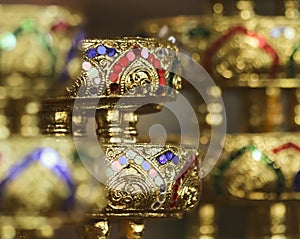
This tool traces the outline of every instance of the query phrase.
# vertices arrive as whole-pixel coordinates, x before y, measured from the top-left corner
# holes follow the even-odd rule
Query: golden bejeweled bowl
[[[297,31],[299,25],[298,18],[299,14],[296,1],[285,1],[286,11],[284,16],[262,16],[255,14],[253,1],[237,1],[236,5],[240,14],[229,16],[223,15],[224,7],[221,3],[213,3],[213,13],[209,15],[199,16],[182,16],[167,18],[150,19],[143,22],[139,25],[139,29],[147,35],[160,37],[164,38],[172,36],[178,41],[182,48],[188,50],[194,59],[202,63],[203,65],[216,81],[222,85],[231,84],[239,85],[239,82],[255,81],[259,79],[280,78],[297,78],[296,65],[297,65],[299,42],[300,40]],[[236,83],[230,82],[231,79]]]
[[[299,220],[300,216],[299,209],[299,172],[300,166],[298,158],[299,156],[299,133],[293,132],[271,132],[269,133],[250,133],[228,134],[225,143],[223,152],[215,168],[209,176],[204,179],[204,192],[210,196],[203,199],[206,202],[200,205],[199,211],[198,224],[193,227],[204,229],[198,232],[203,236],[211,236],[214,238],[222,237],[224,232],[219,222],[225,220],[227,216],[224,212],[224,208],[229,208],[241,210],[248,221],[243,229],[246,234],[245,238],[262,238],[266,237],[297,238],[299,234]],[[199,221],[207,214],[206,220]]]
[[[212,188],[216,195],[221,196],[221,195],[230,200],[249,201],[249,200],[260,201],[268,200],[269,201],[276,201],[278,200],[287,202],[290,201],[299,200],[299,173],[300,165],[298,161],[299,147],[298,143],[299,137],[298,133],[283,132],[281,133],[239,134],[233,135],[228,135],[225,144],[223,153],[219,162],[210,179]]]
[[[85,213],[92,208],[100,208],[105,207],[106,203],[104,192],[104,187],[92,178],[90,174],[79,159],[72,139],[68,137],[60,137],[58,138],[45,136],[31,137],[22,137],[16,135],[0,142],[1,163],[0,176],[0,219],[1,237],[16,236],[18,231],[39,237],[49,237],[53,236],[54,232],[65,225],[75,224],[81,224],[85,222]],[[9,233],[6,228],[10,228]]]
[[[14,133],[19,133],[24,136],[33,136],[39,133],[37,113],[40,107],[39,102],[40,98],[50,93],[49,89],[60,86],[65,86],[69,79],[77,76],[80,71],[80,66],[78,54],[78,49],[80,41],[84,36],[82,28],[83,17],[78,13],[72,11],[64,7],[52,5],[52,6],[23,4],[0,4],[0,22],[1,26],[0,33],[0,86],[1,116],[3,119],[1,122],[2,129],[1,138],[5,138]]]
[[[88,39],[84,40],[82,45],[84,54],[83,53],[82,70],[80,76],[69,85],[66,88],[65,94],[57,97],[50,97],[43,102],[44,106],[42,110],[42,126],[43,132],[51,134],[55,133],[60,134],[71,133],[71,125],[73,124],[73,134],[84,134],[85,129],[80,129],[80,125],[84,125],[84,121],[89,117],[93,117],[96,109],[99,117],[98,124],[108,135],[110,139],[111,133],[119,133],[117,132],[108,132],[105,125],[111,121],[118,120],[131,122],[134,126],[132,132],[136,136],[135,124],[137,120],[137,116],[133,116],[129,109],[136,108],[138,114],[142,114],[159,111],[163,102],[174,99],[176,93],[175,89],[181,89],[181,78],[171,70],[177,68],[177,48],[170,41],[157,41],[155,38],[125,37],[124,38],[108,39]],[[74,110],[82,108],[85,114],[75,119],[76,113]],[[128,112],[118,113],[118,108],[129,108]],[[126,141],[121,136],[119,142]],[[118,129],[122,132],[130,129]],[[107,114],[109,119],[105,120]],[[148,100],[150,104],[146,104]]]
[[[1,85],[13,88],[22,87],[23,90],[27,89],[34,90],[34,94],[42,94],[48,87],[53,85],[60,78],[62,74],[70,73],[73,77],[79,73],[80,67],[76,54],[76,50],[79,42],[82,38],[79,28],[83,20],[82,16],[63,7],[54,5],[46,6],[33,5],[1,4],[0,9],[1,16],[0,20],[1,24],[0,37],[0,63]],[[77,70],[66,71],[71,68],[73,64],[73,69],[77,64]],[[14,96],[15,92],[8,92]],[[15,98],[23,97],[19,95]]]
[[[108,191],[107,196],[108,204],[104,211],[102,210],[95,211],[89,216],[98,218],[123,217],[139,218],[152,217],[177,217],[181,218],[184,212],[188,212],[198,204],[201,187],[199,179],[199,164],[195,151],[172,145],[158,145],[137,143],[133,145],[120,144],[116,145],[105,145],[107,165],[105,171],[107,177],[106,186]]]
[[[237,7],[239,14],[228,16],[223,14],[226,10],[221,2],[212,4],[213,13],[202,16],[181,16],[168,18],[150,19],[143,22],[139,25],[138,29],[147,35],[165,38],[175,38],[180,48],[203,66],[222,90],[225,101],[230,101],[230,107],[237,108],[236,112],[228,115],[229,120],[243,123],[232,126],[231,132],[251,132],[299,130],[298,90],[300,82],[298,68],[299,56],[298,52],[300,39],[297,33],[299,26],[299,14],[297,1],[285,1],[285,16],[260,16],[255,13],[253,1],[237,1]],[[213,118],[220,119],[218,110],[221,106],[207,105],[199,98],[199,119],[203,128],[211,127],[214,122]],[[269,115],[276,116],[271,121]]]

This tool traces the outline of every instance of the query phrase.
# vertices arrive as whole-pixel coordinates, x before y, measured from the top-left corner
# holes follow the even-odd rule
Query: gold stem
[[[84,239],[106,239],[109,237],[110,229],[109,222],[107,221],[100,221],[93,224],[87,225],[85,227]]]
[[[9,118],[9,122],[10,132],[13,134],[19,134],[23,136],[34,136],[38,135],[40,131],[39,128],[39,117],[40,103],[35,99],[23,98],[21,99],[8,99],[5,106],[5,115]]]
[[[202,202],[198,207],[198,209],[193,212],[188,218],[187,225],[189,225],[188,228],[187,232],[185,236],[186,239],[216,239],[217,237],[217,217],[216,213],[218,210],[214,204],[210,203]]]
[[[266,132],[278,131],[281,128],[284,121],[283,116],[282,110],[281,95],[281,90],[277,88],[271,88],[271,87],[266,89],[266,118],[264,130]]]
[[[249,96],[248,95],[250,104],[248,108],[249,110],[249,127],[248,131],[257,133],[260,132],[271,132],[283,130],[284,124],[290,124],[284,120],[283,108],[281,100],[282,94],[281,89],[277,88],[270,87],[266,89],[255,90],[251,90]],[[286,127],[291,127],[291,125],[287,125]]]
[[[85,134],[85,128],[81,127],[86,123],[86,117],[82,116],[71,115],[71,112],[61,107],[56,106],[52,106],[49,104],[44,103],[41,109],[41,115],[40,126],[42,134],[55,135],[68,135],[72,134],[76,136],[80,136]],[[73,125],[72,123],[73,120]]]
[[[127,112],[122,110],[116,109],[106,109],[104,110],[98,110],[96,113],[97,130],[96,130],[100,143],[136,143],[137,141],[136,137],[137,133],[136,124],[138,120],[138,116],[133,112]]]
[[[121,235],[120,239],[140,239],[143,237],[144,229],[145,226],[143,221],[122,221],[121,228]]]
[[[211,239],[216,238],[217,230],[216,222],[215,207],[213,204],[203,204],[205,205],[200,205],[198,213],[199,213],[199,238],[209,238]]]

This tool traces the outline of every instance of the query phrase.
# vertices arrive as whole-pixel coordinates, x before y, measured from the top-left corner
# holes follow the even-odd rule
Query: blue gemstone
[[[99,55],[103,55],[106,54],[106,47],[101,45],[99,47],[98,45],[97,51]]]
[[[146,161],[145,160],[142,164],[142,168],[146,171],[150,170],[150,164]]]
[[[178,164],[179,163],[179,159],[178,156],[175,155],[172,159],[172,161],[174,164]]]
[[[86,53],[88,57],[89,58],[93,58],[97,56],[97,52],[96,49],[92,48],[90,49],[88,49],[88,51]]]
[[[107,47],[106,52],[109,57],[113,57],[116,53],[116,49],[112,48],[108,48]]]
[[[167,156],[168,161],[172,160],[172,159],[174,155],[171,151],[167,151],[166,153],[165,151],[166,158]]]
[[[296,192],[300,192],[300,171],[298,171],[294,179],[293,185],[294,189]]]
[[[157,157],[158,162],[162,165],[166,163],[168,159],[167,158],[165,154],[163,154]]]
[[[119,161],[121,165],[127,164],[128,161],[126,157],[124,156],[123,156],[119,158]]]

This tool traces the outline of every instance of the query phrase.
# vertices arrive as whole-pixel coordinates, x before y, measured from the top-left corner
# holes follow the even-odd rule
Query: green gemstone
[[[255,148],[255,149],[252,150],[252,158],[257,161],[260,161],[262,158],[262,152],[259,150]]]
[[[136,156],[134,160],[136,164],[142,164],[144,160],[143,157],[139,156]]]
[[[12,50],[16,47],[17,41],[17,40],[14,34],[10,32],[6,33],[0,38],[0,49],[6,50],[8,51]]]
[[[34,29],[34,21],[31,19],[26,19],[22,22],[21,26],[24,31],[29,31],[33,29]]]
[[[106,176],[109,177],[113,176],[113,174],[114,174],[112,169],[111,168],[107,168],[105,171]]]
[[[133,158],[137,155],[136,154],[134,151],[130,150],[128,150],[126,154],[126,157],[129,159],[135,159]]]
[[[161,177],[159,176],[158,175],[155,179],[155,183],[158,187],[159,186],[164,183],[163,182],[163,181]]]
[[[88,71],[88,75],[90,78],[94,78],[98,77],[98,73],[99,73],[97,69],[98,68],[93,67]]]

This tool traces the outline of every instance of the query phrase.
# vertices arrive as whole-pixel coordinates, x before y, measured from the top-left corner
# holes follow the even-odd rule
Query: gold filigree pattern
[[[300,169],[300,165],[299,161],[300,153],[298,144],[299,140],[299,133],[292,134],[288,133],[266,133],[264,134],[244,134],[228,135],[226,141],[222,155],[214,174],[208,181],[212,183],[214,190],[217,194],[225,196],[229,199],[262,200],[295,200],[300,198],[298,190],[297,174]]]
[[[117,216],[122,217],[128,215],[129,212],[131,216],[163,217],[167,215],[171,216],[180,217],[184,211],[188,211],[195,207],[198,203],[201,190],[201,185],[199,177],[199,163],[194,151],[190,149],[177,147],[173,145],[168,145],[164,146],[136,143],[133,148],[130,144],[110,145],[105,145],[107,158],[105,171],[107,178],[106,183],[108,204],[103,212],[95,212],[93,217],[112,217]],[[161,164],[158,160],[160,156],[166,154],[172,155],[172,159]]]
[[[87,96],[91,97],[96,96],[106,96],[110,97],[123,96],[128,96],[160,95],[163,93],[157,89],[162,87],[179,89],[181,84],[177,75],[168,75],[169,70],[175,71],[172,64],[176,61],[177,48],[170,41],[160,41],[150,38],[140,38],[99,39],[87,39],[82,42],[84,53],[81,77],[85,81],[77,81],[74,85],[67,88],[68,96],[77,96],[78,84],[79,82],[83,88],[81,92],[84,94],[79,97]],[[166,89],[163,94],[170,91]]]
[[[134,170],[134,172],[128,175],[119,175],[118,177],[111,179],[107,186],[108,188],[108,198],[110,199],[109,204],[112,208],[117,209],[129,209],[127,208],[143,209],[145,205],[149,205],[150,198],[153,192],[149,191],[156,187],[145,177],[142,177],[138,171]]]
[[[151,73],[145,70],[140,70],[138,67],[137,69],[133,69],[125,78],[123,86],[124,92],[128,92],[129,95],[140,94],[147,95],[152,92],[155,92],[156,89],[158,84],[154,81],[152,80],[153,78]]]

